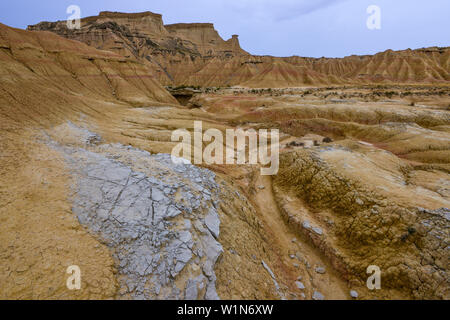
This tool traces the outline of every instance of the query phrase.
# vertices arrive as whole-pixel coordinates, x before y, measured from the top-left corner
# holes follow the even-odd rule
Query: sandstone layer
[[[226,41],[222,39],[214,28],[213,24],[207,23],[180,24],[164,25],[161,15],[149,12],[133,14],[110,12],[101,12],[98,16],[81,19],[81,30],[68,30],[66,21],[44,22],[28,27],[28,30],[41,30],[50,31],[67,38],[77,40],[100,49],[116,52],[127,57],[134,57],[145,61],[152,69],[152,75],[165,85],[213,86],[220,87],[237,85],[255,88],[270,87],[275,88],[304,86],[308,85],[390,83],[449,83],[450,49],[437,47],[413,50],[394,51],[390,50],[371,56],[351,56],[340,59],[324,58],[305,58],[296,56],[285,58],[252,55],[241,49],[237,35]]]
[[[44,31],[24,31],[0,25],[0,298],[10,299],[449,299],[448,259],[450,190],[450,93],[448,83],[448,50],[439,48],[350,59],[365,61],[367,73],[386,71],[387,62],[369,63],[381,57],[404,56],[427,66],[422,73],[408,72],[403,80],[392,74],[390,81],[427,82],[419,85],[357,85],[272,89],[251,89],[244,87],[224,89],[171,90],[194,95],[183,107],[155,78],[154,51],[142,58],[148,44],[135,51],[136,42],[150,39],[163,48],[158,59],[167,64],[168,75],[173,39],[188,61],[195,60],[215,73],[212,79],[202,67],[193,76],[206,86],[229,78],[223,61],[253,71],[270,61],[271,71],[261,78],[257,73],[243,72],[237,83],[252,81],[259,85],[290,86],[290,65],[308,63],[312,66],[300,67],[305,73],[352,82],[355,77],[316,64],[321,59],[254,57],[239,49],[235,39],[222,43],[210,25],[162,25],[161,15],[104,13],[98,17],[83,19],[83,29],[72,34],[85,42],[102,23],[100,36],[91,39],[105,51]],[[260,176],[260,165],[191,165],[192,159],[172,161],[172,132],[177,129],[194,130],[194,121],[203,121],[203,131],[214,128],[225,134],[226,129],[278,129],[280,133],[280,170],[276,176]],[[66,267],[77,264],[82,271],[81,290],[68,290]],[[381,269],[382,289],[368,290],[366,268],[375,264]],[[108,46],[118,38],[113,23],[130,33],[130,45],[120,44],[122,52],[112,52]],[[46,28],[56,28],[69,37],[61,22]],[[241,66],[237,61],[255,61]],[[203,58],[212,53],[206,65]]]

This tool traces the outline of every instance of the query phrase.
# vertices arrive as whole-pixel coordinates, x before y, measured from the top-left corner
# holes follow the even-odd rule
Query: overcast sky
[[[394,50],[435,46],[450,46],[450,0],[188,0],[59,0],[0,0],[0,22],[10,26],[21,28],[43,21],[65,20],[69,15],[65,12],[69,5],[79,5],[82,17],[96,15],[101,11],[110,11],[133,12],[150,11],[162,14],[165,24],[183,22],[212,22],[222,37],[228,39],[233,34],[239,34],[242,48],[253,54],[283,56],[340,57],[355,54],[371,54],[388,49]],[[369,30],[366,23],[369,16],[366,9],[371,5],[377,5],[381,10],[381,29]]]

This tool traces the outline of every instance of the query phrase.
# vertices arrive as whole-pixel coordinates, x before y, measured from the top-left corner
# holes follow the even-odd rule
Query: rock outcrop
[[[81,19],[81,30],[68,30],[66,21],[44,22],[28,27],[28,30],[43,30],[50,31],[67,38],[77,40],[100,49],[112,51],[128,57],[139,58],[150,66],[154,75],[162,84],[169,85],[224,86],[267,87],[273,88],[337,84],[398,83],[448,83],[450,79],[449,71],[450,65],[450,49],[437,47],[414,50],[395,51],[390,50],[371,56],[351,56],[340,59],[324,58],[319,59],[298,57],[281,58],[266,56],[254,56],[241,49],[237,35],[226,41],[221,38],[211,23],[185,23],[164,25],[161,15],[148,12],[134,14],[111,12],[101,12],[98,16]]]
[[[101,139],[98,135],[69,123],[62,125],[69,128],[55,128],[56,131],[65,130],[78,138],[77,144],[90,146],[89,150],[84,148],[63,146],[50,139],[47,144],[64,155],[76,183],[73,187],[72,210],[82,224],[110,248],[117,263],[119,288],[117,299],[219,299],[215,286],[216,277],[214,269],[217,261],[223,250],[219,242],[220,221],[217,209],[220,203],[218,192],[219,188],[215,181],[215,174],[208,170],[184,163],[175,164],[168,154],[151,155],[147,152],[118,144],[108,144],[95,146]]]
[[[449,299],[448,270],[450,201],[449,184],[450,138],[448,127],[450,120],[448,111],[444,109],[448,102],[448,97],[433,96],[433,108],[409,104],[392,91],[397,99],[374,102],[365,101],[365,97],[355,96],[347,100],[335,100],[328,97],[336,89],[330,88],[307,93],[305,89],[294,95],[278,94],[274,89],[267,94],[208,95],[197,96],[194,102],[201,104],[206,111],[235,115],[231,123],[237,126],[276,128],[287,135],[281,141],[280,170],[274,178],[273,189],[280,212],[289,227],[301,238],[306,239],[326,256],[336,271],[359,290],[366,289],[367,269],[370,265],[378,266],[382,272],[382,294],[390,290],[389,297],[399,291],[416,299]],[[327,274],[330,268],[318,264],[312,270],[321,275]],[[427,95],[431,90],[418,89],[417,99],[429,99]],[[350,88],[337,93],[343,95],[356,89]],[[291,258],[296,260],[296,254],[292,253]]]
[[[0,100],[5,113],[14,119],[18,114],[14,109],[20,109],[22,115],[26,115],[28,121],[36,121],[51,117],[56,117],[66,111],[84,109],[94,101],[100,101],[122,103],[127,103],[139,106],[158,103],[177,104],[176,100],[153,78],[147,66],[135,59],[127,58],[109,51],[101,51],[76,41],[68,40],[49,32],[30,32],[5,26],[0,24],[0,96]]]
[[[393,156],[376,152],[359,154],[359,152],[344,148],[321,147],[316,151],[291,152],[282,156],[280,173],[276,178],[275,190],[286,219],[292,227],[307,237],[328,256],[333,263],[333,267],[350,280],[356,274],[363,283],[366,278],[366,270],[369,265],[375,265],[383,270],[383,287],[388,288],[403,288],[417,299],[448,298],[448,287],[442,283],[448,279],[447,262],[448,250],[446,241],[449,237],[450,217],[449,202],[445,197],[439,198],[413,184],[408,185],[401,180],[401,168],[395,168]],[[288,190],[292,191],[315,211],[314,217],[303,214],[283,199]],[[384,168],[379,168],[371,163],[380,161],[379,157],[384,158]],[[427,211],[419,206],[424,205],[432,209]]]
[[[130,14],[111,12],[101,12],[98,16],[81,19],[81,30],[68,30],[66,21],[50,22],[43,22],[34,26],[29,26],[28,30],[52,31],[59,35],[73,40],[77,40],[99,49],[112,51],[126,57],[132,57],[140,59],[152,68],[154,74],[163,84],[174,84],[187,82],[191,83],[190,77],[198,70],[205,68],[209,60],[216,58],[220,60],[228,60],[234,57],[248,54],[240,48],[238,37],[234,35],[229,41],[222,40],[212,23],[187,23],[164,25],[160,15],[149,12]]]
[[[59,29],[65,37],[72,35],[107,46],[100,50],[46,31],[26,31],[0,26],[0,299],[423,299],[449,299],[448,260],[450,189],[450,131],[448,73],[448,49],[438,48],[382,54],[371,57],[328,60],[322,59],[255,57],[241,51],[237,35],[223,42],[210,24],[164,26],[160,14],[125,14],[105,12],[101,16],[84,19],[82,30],[67,31],[62,24],[47,23],[46,29]],[[176,129],[194,130],[194,121],[203,121],[203,130],[252,129],[278,129],[280,133],[280,169],[277,176],[261,176],[259,165],[191,165],[187,159],[174,161],[169,155],[176,144],[170,137]],[[399,65],[388,66],[400,56],[418,67],[400,81],[442,81],[437,85],[336,86],[313,88],[257,89],[169,88],[181,101],[190,100],[186,107],[180,106],[170,93],[161,86],[154,71],[160,70],[171,83],[191,81],[204,85],[239,83],[254,86],[353,81],[360,67],[368,74],[383,73],[383,77],[368,81],[398,81]],[[366,285],[368,265],[380,267],[383,289],[371,291]],[[77,265],[82,273],[80,290],[71,290],[66,285],[68,267]]]

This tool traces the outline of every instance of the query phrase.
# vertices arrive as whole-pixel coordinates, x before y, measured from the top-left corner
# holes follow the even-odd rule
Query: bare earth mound
[[[373,56],[326,59],[254,57],[240,48],[237,36],[225,42],[210,24],[186,24],[164,25],[161,16],[152,13],[128,14],[105,12],[98,17],[84,18],[81,30],[70,31],[61,23],[42,23],[28,29],[53,31],[26,31],[0,26],[0,299],[294,299],[449,299],[448,271],[450,202],[450,129],[449,48],[435,48],[396,52],[390,51]],[[276,176],[261,176],[259,165],[192,165],[185,159],[174,163],[169,155],[176,144],[170,138],[175,129],[193,130],[195,121],[203,121],[203,132],[213,127],[224,133],[226,129],[280,129],[280,170]],[[192,84],[206,86],[237,85],[227,89],[209,88],[185,89],[184,107],[158,82],[165,84]],[[82,290],[68,290],[66,268],[76,264],[82,269]],[[370,291],[366,285],[367,269],[371,264],[381,268],[382,289]],[[308,84],[310,88],[286,88]],[[271,86],[267,89],[248,89]]]
[[[28,30],[39,30],[50,31],[67,38],[77,40],[97,48],[118,53],[125,56],[140,59],[150,66],[155,77],[164,85],[177,85],[214,86],[218,87],[238,85],[255,88],[271,87],[275,88],[337,84],[396,83],[444,83],[450,81],[449,69],[450,57],[450,48],[430,48],[415,50],[394,51],[390,50],[371,56],[352,56],[341,59],[323,58],[319,59],[298,57],[280,58],[265,56],[254,56],[241,49],[237,34],[225,42],[214,28],[213,24],[207,23],[180,24],[164,25],[161,15],[148,12],[133,14],[110,12],[101,12],[98,16],[81,19],[81,30],[68,30],[66,21],[44,22],[28,27]]]

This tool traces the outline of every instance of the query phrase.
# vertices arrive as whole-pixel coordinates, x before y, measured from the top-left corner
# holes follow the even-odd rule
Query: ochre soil
[[[216,172],[222,187],[221,224],[220,242],[225,250],[216,267],[217,291],[222,299],[311,299],[314,291],[322,293],[326,299],[350,299],[349,290],[357,290],[361,299],[448,299],[448,212],[440,208],[450,208],[450,102],[448,85],[387,86],[265,89],[232,88],[196,95],[187,106],[182,106],[156,81],[148,76],[152,71],[141,62],[59,37],[51,33],[31,33],[0,25],[0,234],[0,299],[115,299],[118,288],[112,253],[100,240],[79,224],[72,212],[70,195],[74,182],[62,156],[43,142],[44,136],[59,138],[63,144],[77,146],[73,133],[64,126],[69,121],[100,135],[103,143],[120,143],[156,153],[170,153],[176,143],[171,141],[171,133],[178,128],[193,130],[194,120],[203,121],[203,131],[213,127],[224,132],[227,128],[280,129],[280,172],[272,177],[260,177],[258,166],[204,166]],[[83,271],[81,291],[69,291],[66,287],[66,268],[71,265],[79,265]],[[367,265],[379,265],[382,271],[382,290],[370,291],[365,286]],[[262,261],[272,270],[279,286],[278,292]],[[295,282],[300,277],[305,289],[298,289]],[[324,267],[325,274],[316,272],[316,267]]]
[[[223,196],[227,204],[221,210],[221,242],[224,252],[216,268],[218,294],[225,299],[280,299],[269,273],[261,265],[262,260],[272,269],[286,299],[311,299],[314,290],[319,291],[328,299],[350,299],[349,291],[354,288],[362,299],[419,298],[448,298],[446,249],[420,225],[425,218],[415,211],[419,207],[430,210],[449,207],[449,116],[445,106],[447,97],[416,97],[415,107],[405,99],[365,102],[357,98],[349,102],[334,102],[317,96],[255,94],[246,92],[235,95],[226,91],[193,98],[202,108],[190,109],[180,106],[131,107],[124,104],[99,104],[102,116],[88,116],[82,111],[61,112],[61,116],[88,127],[102,136],[105,142],[118,142],[153,152],[170,153],[175,143],[170,142],[171,131],[178,128],[193,129],[193,120],[203,120],[203,128],[277,128],[281,130],[281,157],[279,174],[273,177],[263,177],[256,166],[209,166],[224,182]],[[49,126],[25,126],[20,130],[14,129],[2,131],[0,209],[1,225],[1,297],[32,299],[93,299],[114,298],[117,288],[113,259],[107,248],[79,225],[72,213],[68,194],[73,183],[61,157],[39,141],[43,134],[70,137],[70,132],[61,132],[54,128],[63,120],[52,120]],[[369,291],[365,286],[365,267],[377,263],[385,272],[382,291]],[[65,285],[66,267],[73,264],[82,266],[84,291],[68,291]],[[431,223],[448,240],[448,229],[441,219],[430,217]],[[320,236],[301,226],[305,219],[324,232]],[[307,289],[299,290],[294,283],[299,277]],[[306,143],[304,147],[287,145],[293,141]],[[321,138],[332,137],[333,142],[323,144]],[[323,275],[315,271],[317,266],[326,268]],[[320,146],[309,144],[314,139]]]

